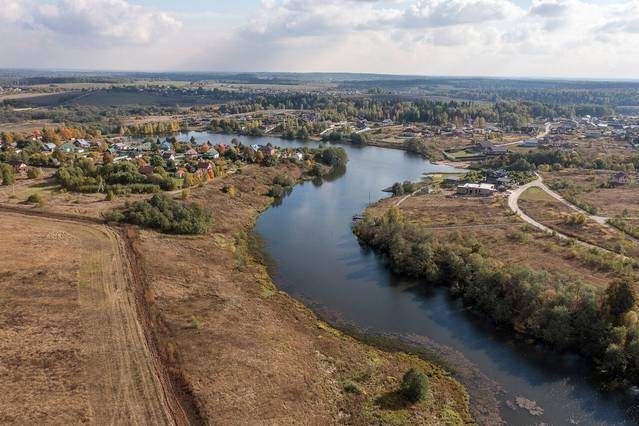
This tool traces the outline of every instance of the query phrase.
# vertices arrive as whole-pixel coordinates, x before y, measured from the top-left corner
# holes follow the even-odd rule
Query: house
[[[539,143],[538,139],[527,139],[529,140],[524,140],[519,146],[527,148],[535,148],[539,147]]]
[[[181,169],[176,170],[175,174],[174,172],[174,177],[180,179],[184,178],[186,172],[185,170],[180,168]]]
[[[204,176],[208,175],[210,177],[214,177],[212,176],[213,170],[213,166],[211,162],[207,161],[200,161],[197,166],[196,173],[197,176]]]
[[[386,119],[381,122],[381,125],[385,127],[386,127],[394,125],[394,121],[390,119]]]
[[[9,163],[13,169],[15,173],[22,173],[27,171],[28,167],[26,164],[20,161],[11,161]]]
[[[267,145],[265,146],[261,146],[259,150],[260,151],[266,155],[268,155],[272,156],[276,155],[276,150],[273,146]]]
[[[624,172],[618,172],[613,175],[612,180],[613,184],[616,185],[625,185],[630,183],[631,179],[630,175]]]
[[[603,137],[602,136],[603,134],[601,130],[586,130],[585,135],[585,137],[590,139]]]
[[[146,152],[154,150],[153,149],[153,144],[150,142],[147,142],[140,144],[137,148],[138,151],[142,151]]]
[[[83,152],[83,150],[70,143],[64,143],[66,144],[62,144],[59,148],[59,151],[65,153],[74,153]]]
[[[160,145],[160,149],[165,150],[171,150],[173,149],[173,145],[169,142],[165,140],[166,141],[161,142]]]
[[[218,151],[212,148],[211,148],[202,155],[202,158],[209,159],[216,159],[220,157],[220,155]]]
[[[91,144],[87,141],[84,139],[77,139],[72,143],[77,147],[83,149],[87,149],[91,147]]]
[[[304,154],[300,152],[296,152],[294,155],[295,157],[298,161],[302,161],[304,158]]]
[[[187,150],[184,155],[186,159],[194,159],[198,157],[198,155],[197,151],[192,148],[188,150]]]
[[[476,144],[475,150],[482,152],[485,155],[500,155],[507,154],[508,150],[506,146],[500,145],[495,145],[491,142],[487,141],[483,141]]]
[[[488,170],[486,173],[486,183],[491,184],[498,184],[499,180],[508,177],[508,173],[505,170],[499,169],[495,170]]]
[[[252,144],[251,147],[253,150],[257,152],[260,148],[260,145],[256,144]]]
[[[175,154],[171,151],[166,151],[164,152],[163,152],[161,156],[162,156],[163,160],[167,161],[175,161]]]
[[[457,186],[457,194],[461,195],[472,196],[491,196],[496,192],[495,185],[491,184],[483,183],[476,184],[470,183],[465,183],[467,184]]]
[[[53,143],[43,143],[42,146],[42,150],[46,152],[54,152],[57,146]]]

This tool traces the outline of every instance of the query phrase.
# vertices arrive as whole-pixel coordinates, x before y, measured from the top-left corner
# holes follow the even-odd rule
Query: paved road
[[[526,222],[540,230],[547,232],[554,232],[559,238],[576,240],[580,244],[589,248],[595,248],[606,251],[610,253],[618,254],[614,252],[599,246],[594,245],[581,240],[579,240],[556,231],[533,219],[520,209],[518,203],[520,196],[527,190],[533,187],[537,187],[545,192],[550,196],[571,209],[583,215],[597,223],[616,232],[623,234],[628,239],[639,244],[639,240],[613,227],[607,223],[608,217],[600,216],[591,214],[576,206],[566,200],[560,195],[549,188],[544,184],[541,176],[537,175],[537,179],[512,191],[508,199],[509,208]]]

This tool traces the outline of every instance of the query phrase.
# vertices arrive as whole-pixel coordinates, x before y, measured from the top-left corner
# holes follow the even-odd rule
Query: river
[[[326,318],[335,318],[371,332],[395,335],[420,343],[444,357],[468,388],[474,403],[474,412],[481,420],[483,411],[489,410],[490,401],[496,394],[500,417],[509,424],[634,424],[637,420],[636,400],[630,393],[614,394],[600,392],[588,373],[588,367],[576,357],[555,355],[546,350],[513,339],[511,333],[500,333],[467,312],[458,302],[449,299],[445,289],[434,289],[429,295],[413,290],[413,281],[392,275],[378,256],[360,246],[350,228],[352,216],[359,213],[370,203],[386,196],[381,190],[398,181],[419,179],[425,173],[454,170],[445,166],[436,166],[416,155],[385,148],[344,146],[350,159],[345,175],[319,185],[308,182],[298,186],[283,201],[260,216],[255,228],[264,240],[266,250],[277,266],[273,278],[280,288],[310,305]],[[243,143],[271,144],[288,147],[301,146],[305,143],[274,138],[242,138]],[[544,411],[542,416],[533,416],[513,403],[518,396],[536,402]],[[230,136],[205,133],[191,133],[181,136],[216,142],[229,142]]]

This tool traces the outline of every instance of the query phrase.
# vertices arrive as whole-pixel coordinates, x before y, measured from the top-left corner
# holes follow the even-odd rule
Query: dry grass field
[[[521,197],[519,201],[520,208],[535,220],[563,234],[602,248],[634,257],[639,256],[639,246],[629,239],[622,233],[611,227],[601,225],[589,219],[585,219],[583,223],[571,223],[570,218],[578,215],[575,211],[566,206],[537,188],[529,188]]]
[[[635,176],[631,184],[619,186],[607,187],[615,172],[606,170],[565,169],[557,172],[543,174],[544,179],[548,185],[560,185],[558,192],[565,194],[574,194],[575,198],[596,207],[598,214],[609,217],[622,216],[639,217],[639,185]]]
[[[117,235],[103,226],[68,222],[0,212],[0,276],[0,386],[3,391],[0,397],[0,423],[5,424],[170,424],[169,406],[164,393],[165,384],[139,319],[129,266]]]
[[[605,288],[614,274],[610,271],[595,267],[582,255],[578,248],[532,228],[511,213],[503,197],[481,198],[464,198],[440,194],[431,194],[421,196],[411,197],[401,204],[401,211],[409,221],[423,225],[426,230],[439,237],[445,238],[454,234],[468,234],[474,236],[484,247],[493,260],[502,264],[514,264],[528,267],[535,270],[545,270],[555,274],[572,277],[599,288]],[[397,198],[388,198],[373,205],[368,211],[373,214],[382,214],[388,207],[397,202]]]

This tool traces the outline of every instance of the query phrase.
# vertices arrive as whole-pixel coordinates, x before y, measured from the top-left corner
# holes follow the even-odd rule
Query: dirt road
[[[0,359],[10,364],[18,358],[16,371],[0,380],[1,387],[19,394],[8,400],[0,395],[0,406],[4,407],[6,418],[0,418],[0,423],[73,423],[155,425],[188,424],[188,419],[175,396],[172,386],[153,345],[153,337],[145,320],[139,287],[125,244],[116,232],[104,225],[0,212],[0,234],[4,237],[1,267],[6,276],[0,285],[0,292],[6,300],[16,302],[25,319],[1,330],[17,337],[0,353]],[[32,279],[26,279],[20,275],[29,267],[41,271]],[[42,369],[35,367],[36,359],[41,359],[49,368]],[[48,313],[60,317],[56,324],[49,324]],[[68,353],[73,361],[56,357],[60,351]],[[38,377],[43,386],[33,386]],[[22,358],[26,356],[35,358],[31,362]],[[48,276],[56,278],[49,282]]]

